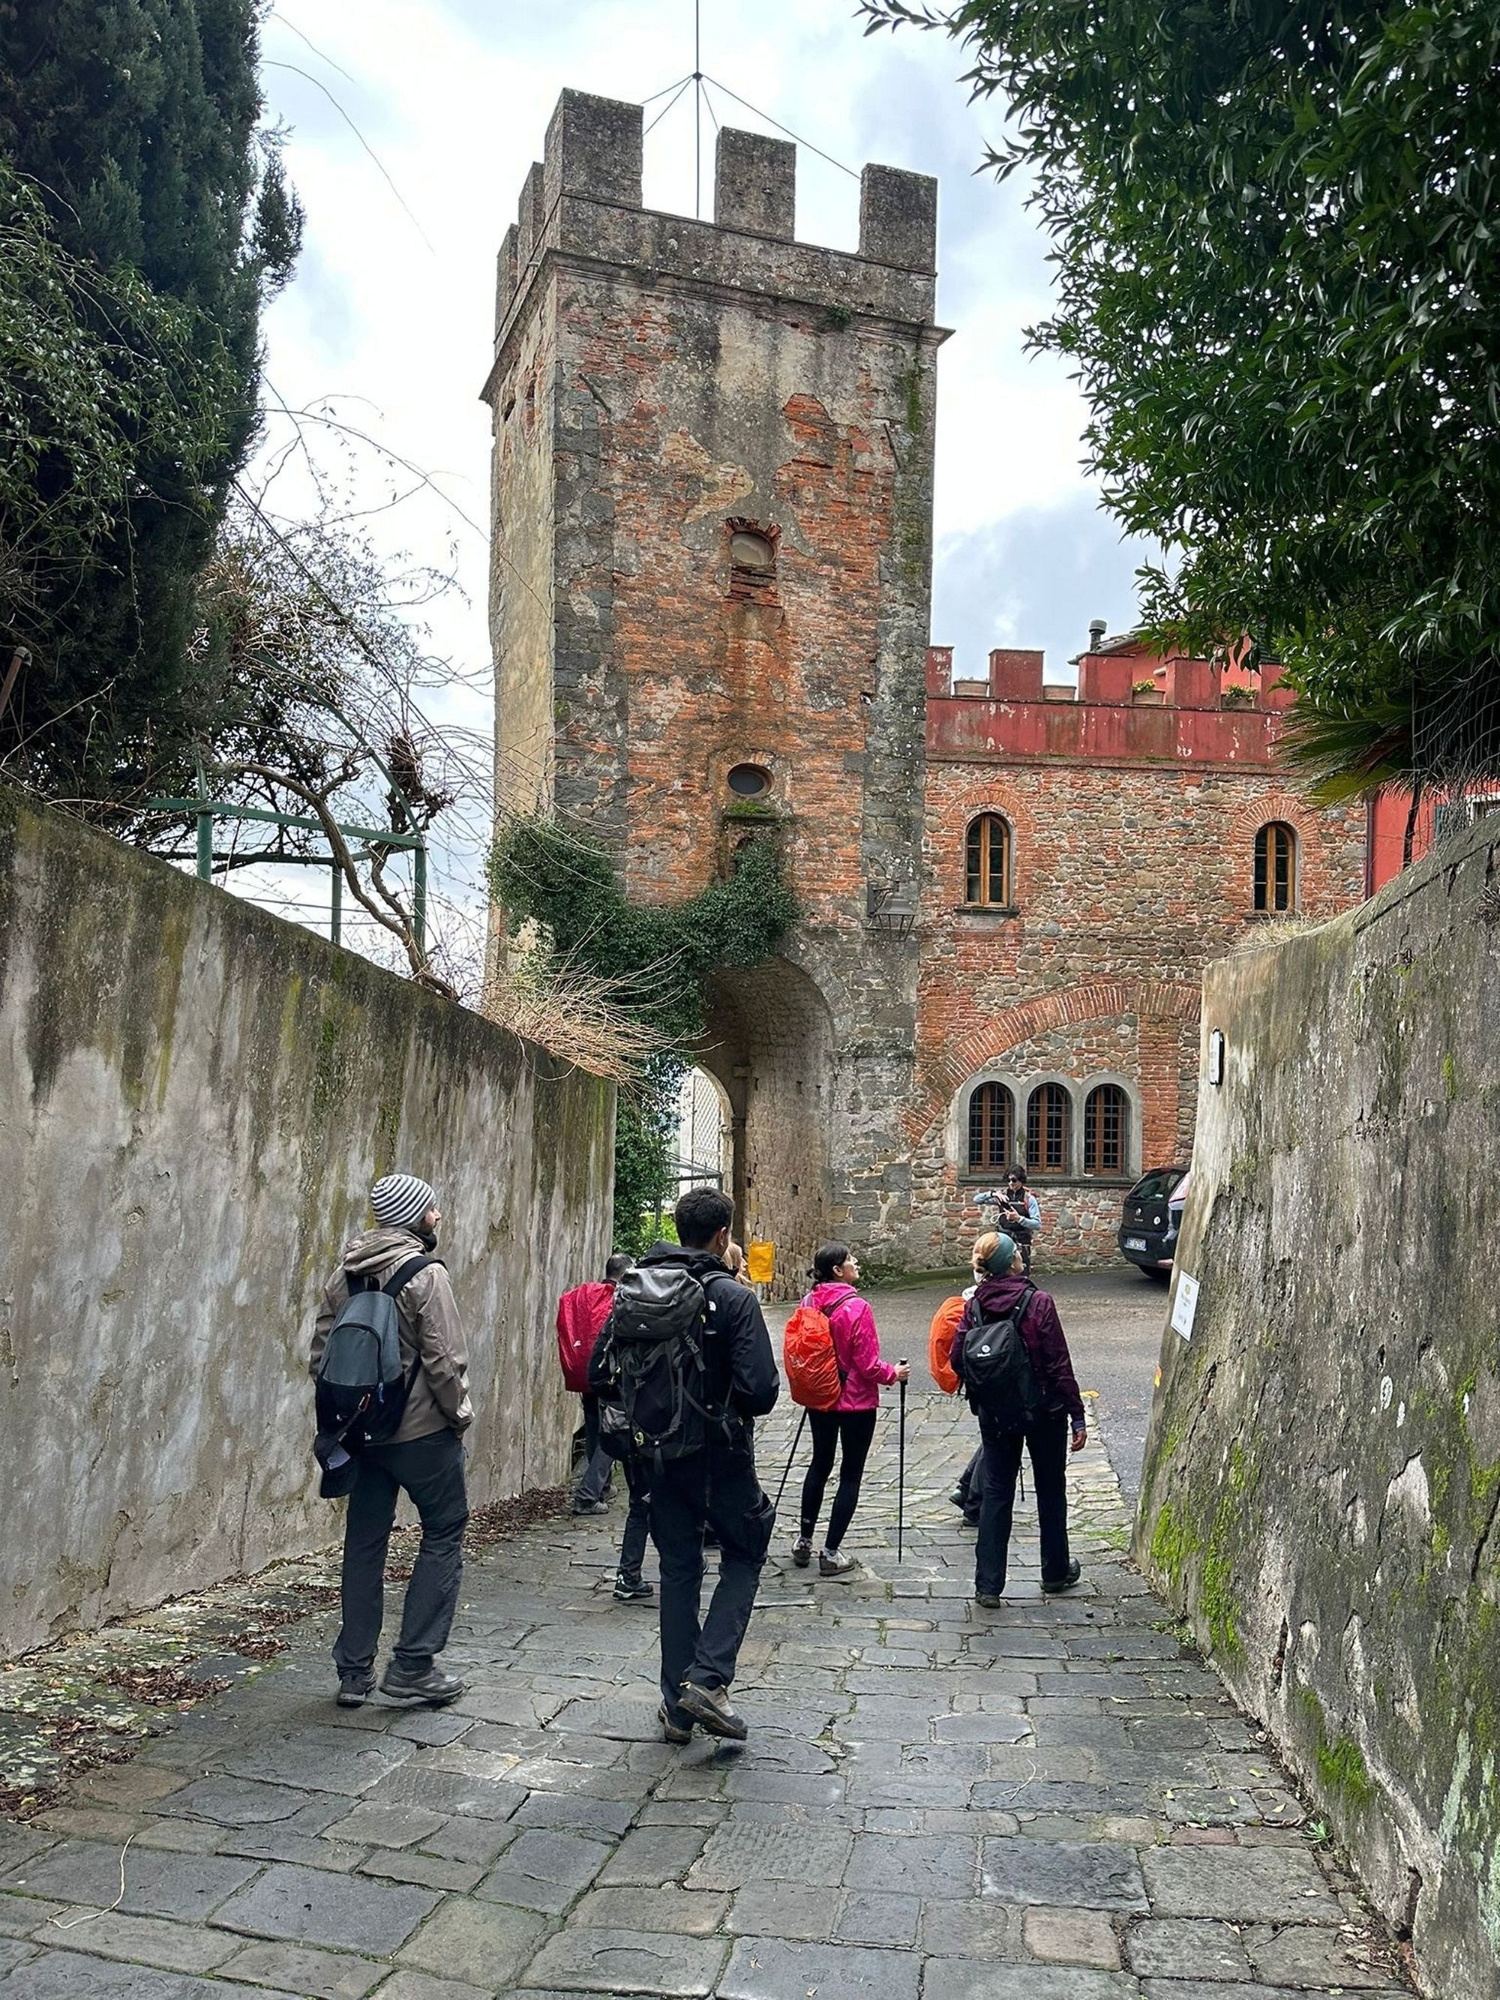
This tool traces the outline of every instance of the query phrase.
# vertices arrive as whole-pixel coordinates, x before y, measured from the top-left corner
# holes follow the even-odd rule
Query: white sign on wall
[[[1200,1287],[1197,1279],[1184,1272],[1178,1276],[1175,1300],[1171,1317],[1171,1325],[1185,1341],[1191,1339]]]

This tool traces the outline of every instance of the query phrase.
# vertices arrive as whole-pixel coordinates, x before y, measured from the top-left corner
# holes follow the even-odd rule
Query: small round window
[[[739,569],[768,574],[773,571],[775,564],[775,548],[769,537],[759,533],[741,530],[733,533],[730,538],[730,556],[732,564]]]
[[[739,796],[747,798],[760,797],[770,790],[772,782],[771,773],[762,766],[747,763],[737,765],[728,772],[727,782],[730,790]]]

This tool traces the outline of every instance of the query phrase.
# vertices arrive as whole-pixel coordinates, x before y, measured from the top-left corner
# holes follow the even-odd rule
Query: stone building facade
[[[1077,662],[1078,687],[1045,686],[1040,652],[994,651],[985,681],[954,680],[949,650],[929,650],[924,854],[916,1088],[909,1124],[913,1160],[912,1261],[951,1265],[975,1228],[974,1193],[999,1179],[1000,1159],[1025,1161],[1043,1210],[1046,1260],[1072,1263],[1113,1256],[1123,1191],[1144,1170],[1188,1161],[1196,1114],[1201,971],[1274,919],[1330,917],[1365,895],[1365,809],[1311,810],[1276,761],[1279,721],[1289,699],[1273,667],[1255,675],[1193,659],[1162,660],[1132,639],[1094,639]],[[1004,863],[976,883],[971,866],[974,828],[984,824]]]
[[[996,654],[984,684],[951,683],[949,659],[928,643],[934,440],[936,183],[877,164],[864,168],[857,254],[795,241],[795,147],[727,128],[719,134],[713,223],[643,209],[641,108],[564,92],[499,257],[495,359],[484,393],[494,412],[492,625],[497,677],[497,792],[515,810],[555,806],[607,842],[635,899],[679,901],[726,872],[744,840],[775,839],[804,914],[781,957],[717,983],[701,1062],[725,1095],[739,1228],[776,1246],[784,1286],[795,1287],[818,1238],[846,1234],[875,1265],[951,1263],[973,1218],[966,1121],[979,1082],[1002,1082],[1015,1099],[1009,1143],[1024,1148],[1026,1108],[1037,1081],[1117,1087],[1110,1159],[1176,1157],[1191,1127],[1197,970],[1241,931],[1249,893],[1240,832],[1262,808],[1300,830],[1299,906],[1313,914],[1359,893],[1360,832],[1307,814],[1272,764],[1277,696],[1233,714],[1204,662],[1173,662],[1156,704],[1134,689],[1143,667],[1115,650],[1087,660],[1072,712],[1043,695],[1040,655]],[[1048,1205],[1057,1256],[1097,1255],[1126,1170],[1084,1173],[1084,1100],[1048,1111],[1071,1122]],[[972,903],[964,876],[971,823],[1003,825],[1015,901]]]

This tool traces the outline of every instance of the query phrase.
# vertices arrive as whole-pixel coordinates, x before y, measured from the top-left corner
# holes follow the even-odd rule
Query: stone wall
[[[329,1541],[340,1518],[316,1493],[306,1349],[316,1297],[347,1236],[366,1224],[364,1190],[383,1170],[420,1170],[440,1191],[446,1253],[471,1343],[475,1419],[470,1486],[477,1502],[562,1478],[575,1406],[560,1390],[551,1317],[558,1290],[599,1267],[608,1249],[612,1094],[475,1015],[143,855],[0,795],[0,1115],[10,1186],[0,1244],[0,1517],[26,1526],[0,1546],[0,1655]]]
[[[1362,907],[1325,927],[1214,965],[1204,984],[1204,1031],[1227,1036],[1225,1082],[1203,1089],[1179,1269],[1201,1284],[1190,1341],[1167,1329],[1146,1462],[1135,1552],[1209,1647],[1234,1694],[1268,1725],[1302,1775],[1387,1916],[1411,1942],[1426,1990],[1447,2000],[1494,2000],[1500,1993],[1500,1309],[1494,1248],[1500,1228],[1496,1119],[1500,1098],[1500,831],[1484,819]]]

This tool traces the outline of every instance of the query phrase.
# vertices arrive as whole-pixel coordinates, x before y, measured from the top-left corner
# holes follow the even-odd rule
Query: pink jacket
[[[845,1379],[836,1410],[844,1413],[877,1408],[880,1387],[896,1381],[895,1367],[881,1359],[878,1334],[870,1305],[848,1283],[828,1282],[815,1286],[803,1302],[825,1314],[829,1321],[838,1364]]]

